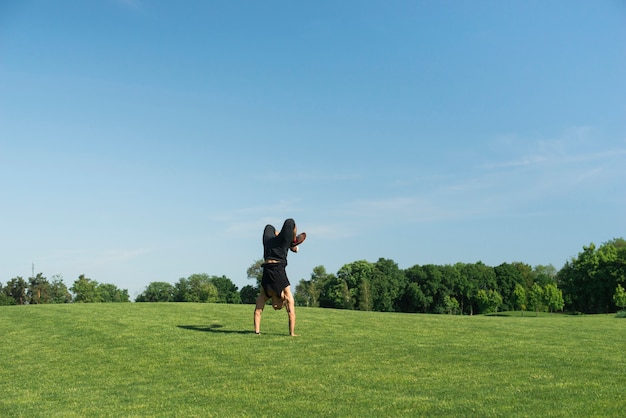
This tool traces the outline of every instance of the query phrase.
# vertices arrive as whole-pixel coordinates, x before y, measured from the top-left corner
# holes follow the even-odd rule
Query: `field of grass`
[[[626,321],[612,315],[592,316],[459,316],[380,313],[307,308],[298,308],[297,338],[288,337],[286,312],[264,311],[261,336],[251,333],[253,306],[184,303],[80,304],[0,307],[0,417],[78,416],[316,416],[358,417],[383,416],[596,416],[621,417],[626,416]]]

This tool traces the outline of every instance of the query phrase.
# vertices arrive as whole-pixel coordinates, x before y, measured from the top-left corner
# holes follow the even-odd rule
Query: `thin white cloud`
[[[139,258],[149,253],[151,249],[145,248],[138,248],[136,249],[111,249],[103,251],[94,255],[92,259],[92,263],[96,265],[106,265],[116,263],[123,263],[134,259]]]
[[[477,219],[487,217],[534,217],[547,215],[546,208],[554,202],[564,199],[576,200],[584,190],[590,193],[598,193],[597,189],[611,184],[618,188],[626,172],[624,161],[626,147],[599,148],[587,135],[594,132],[589,128],[573,129],[568,135],[573,138],[571,143],[561,138],[551,142],[544,140],[532,142],[524,148],[519,147],[519,140],[507,142],[508,155],[518,153],[508,160],[487,162],[470,170],[452,172],[444,176],[433,175],[431,185],[421,190],[415,188],[416,182],[397,182],[393,184],[396,195],[388,198],[360,199],[346,205],[345,216],[368,218],[375,223],[429,222]]]
[[[289,180],[292,182],[300,182],[304,181],[309,182],[325,182],[352,181],[362,179],[362,175],[350,172],[343,172],[333,169],[334,170],[321,171],[311,170],[289,173]],[[264,180],[262,181],[284,183],[285,181],[285,172],[278,172],[272,171],[255,175],[255,179],[260,177]]]
[[[208,220],[213,223],[219,226],[213,231],[221,236],[231,236],[236,235],[248,237],[259,233],[259,229],[264,227],[267,224],[273,224],[279,229],[284,220],[289,217],[295,217],[295,214],[299,212],[295,201],[280,200],[275,203],[270,205],[264,205],[236,208],[229,212],[224,212],[212,214],[208,216]]]
[[[481,165],[480,168],[492,170],[503,168],[525,167],[530,166],[547,165],[551,166],[568,164],[592,162],[596,161],[611,161],[618,157],[626,155],[626,148],[612,149],[594,152],[579,151],[578,153],[566,154],[556,154],[534,155],[523,156],[509,161],[488,163]]]
[[[598,141],[595,129],[589,126],[574,126],[563,130],[562,134],[557,137],[549,139],[541,138],[526,138],[516,135],[505,135],[494,140],[493,146],[497,154],[504,154],[499,161],[486,162],[478,167],[482,169],[495,169],[534,166],[550,166],[597,161],[608,161],[626,154],[626,141],[622,141],[620,145],[609,148],[599,149],[597,145],[606,141]]]
[[[437,204],[431,197],[427,198],[404,196],[395,196],[385,199],[364,199],[351,202],[348,206],[346,212],[350,217],[370,218],[375,219],[371,222],[381,223],[420,222],[437,221],[454,218],[459,215],[453,210]]]
[[[105,265],[122,263],[136,259],[149,254],[152,250],[148,248],[136,248],[134,249],[116,249],[94,250],[68,250],[58,251],[45,259],[49,262],[54,260],[56,264],[66,264],[81,268],[88,268],[91,266],[96,266],[100,267]]]

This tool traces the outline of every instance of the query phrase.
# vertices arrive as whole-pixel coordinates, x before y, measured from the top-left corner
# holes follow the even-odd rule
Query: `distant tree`
[[[0,306],[14,305],[16,304],[15,299],[8,294],[8,288],[2,286],[2,283],[0,283]]]
[[[343,307],[341,300],[341,289],[340,282],[334,274],[327,273],[325,268],[322,264],[314,268],[309,281],[309,289],[312,290],[315,297],[315,301],[320,307],[333,308],[339,308]]]
[[[100,296],[102,302],[108,303],[113,302],[129,302],[130,300],[127,289],[120,289],[113,284],[106,284],[100,284],[97,286],[97,290]]]
[[[534,269],[528,264],[521,262],[513,262],[512,264],[517,268],[520,273],[524,285],[526,289],[530,289],[530,288],[535,281],[535,276]]]
[[[342,304],[344,308],[351,309],[362,307],[366,310],[372,310],[372,301],[371,282],[374,270],[374,264],[364,260],[360,260],[342,266],[337,273],[337,278],[343,282],[342,287]],[[361,296],[361,290],[365,293]],[[368,283],[363,286],[364,282]]]
[[[192,292],[190,284],[188,278],[180,278],[174,285],[174,302],[181,302],[198,301],[196,300],[191,300],[193,297],[189,294]]]
[[[328,293],[332,293],[332,288],[331,283],[336,280],[336,276],[327,273],[325,267],[319,264],[318,266],[314,267],[309,280],[302,279],[296,287],[295,297],[299,306],[306,306],[317,307],[321,306],[326,307],[335,307],[335,303],[332,296]]]
[[[520,309],[523,317],[524,312],[527,308],[527,293],[524,285],[518,283],[515,287],[513,298],[514,307]]]
[[[402,296],[400,302],[400,310],[403,312],[415,313],[420,312],[427,313],[432,300],[427,297],[421,289],[419,284],[415,282],[408,283]]]
[[[338,279],[341,287],[341,308],[346,309],[350,309],[350,310],[354,309],[354,299],[352,293],[349,288],[345,280]]]
[[[174,286],[169,283],[165,282],[151,282],[140,295],[138,295],[135,301],[138,302],[170,302],[174,301]]]
[[[209,280],[216,288],[218,292],[216,303],[233,303],[237,304],[241,303],[241,298],[239,294],[237,286],[228,278],[225,276],[211,276]]]
[[[358,300],[358,304],[357,308],[362,311],[369,311],[373,310],[373,306],[371,285],[369,279],[363,279],[359,285],[358,294],[359,295]]]
[[[429,306],[426,308],[426,312],[430,312],[432,313],[437,312],[441,313],[445,312],[445,307],[443,303],[443,298],[445,293],[442,289],[443,276],[440,266],[432,264],[429,264],[421,266],[421,274],[419,275],[417,283],[429,302],[430,302]]]
[[[571,258],[557,274],[558,286],[562,290],[566,305],[569,310],[587,313],[606,313],[616,309],[613,299],[614,292],[618,284],[626,284],[626,241],[620,238],[609,241],[598,248],[592,243],[588,246],[583,246],[583,251],[579,253],[577,258]]]
[[[443,306],[446,307],[446,313],[447,311],[446,296],[457,301],[456,303],[459,305],[456,309],[458,312],[460,308],[460,302],[462,290],[465,285],[465,281],[462,279],[460,271],[456,267],[456,265],[442,265],[440,268],[442,276],[442,280],[440,293],[443,301]]]
[[[444,298],[444,302],[446,307],[446,310],[450,315],[455,314],[458,312],[460,306],[458,301],[454,298],[449,296],[450,295],[446,295]]]
[[[622,309],[626,309],[626,293],[625,289],[620,285],[622,284],[618,284],[615,293],[613,297],[613,299],[616,305]]]
[[[479,308],[481,313],[492,313],[497,312],[502,303],[502,297],[496,290],[492,289],[486,290],[480,288],[477,292],[476,298],[478,302]]]
[[[400,301],[407,284],[407,280],[403,270],[399,269],[397,263],[389,259],[380,258],[374,265],[374,269],[370,280],[372,292],[372,303],[374,311],[390,312],[399,310]]]
[[[259,289],[255,287],[250,285],[245,285],[240,291],[240,293],[241,303],[248,304],[254,304],[259,293]]]
[[[522,263],[504,263],[494,268],[497,284],[497,288],[503,299],[503,309],[507,310],[511,310],[515,309],[515,298],[514,293],[517,285],[525,284],[524,278],[522,274],[522,269],[518,268]],[[531,269],[529,265],[527,269]]]
[[[307,280],[301,279],[296,287],[294,296],[295,302],[297,306],[302,306],[315,307],[319,306],[319,297],[320,291],[317,287],[317,283],[311,280]]]
[[[529,303],[531,307],[535,312],[538,317],[538,312],[543,311],[545,306],[544,301],[544,288],[539,285],[538,283],[534,283],[530,290],[529,295]]]
[[[27,303],[28,299],[27,292],[28,288],[28,284],[23,278],[18,276],[18,277],[12,279],[6,284],[5,289],[5,294],[13,299],[17,305],[22,305]]]
[[[495,312],[499,312],[498,311],[501,306],[503,302],[503,301],[502,297],[498,291],[494,290],[490,290],[489,292],[489,296],[491,304],[495,311]]]
[[[193,274],[187,278],[182,278],[175,284],[174,297],[176,302],[188,302],[213,303],[217,302],[218,296],[218,290],[215,285],[211,282],[211,278],[206,274]]]
[[[100,284],[96,281],[88,278],[87,279],[83,273],[73,284],[70,290],[74,295],[74,301],[78,303],[93,303],[102,302],[102,298],[100,294],[98,286]]]
[[[41,272],[34,277],[29,278],[29,282],[27,295],[30,303],[34,304],[51,303],[50,288],[50,284]]]
[[[350,300],[349,296],[346,292],[347,286],[343,280],[334,275],[328,275],[324,280],[324,286],[321,292],[319,301],[321,307],[342,309],[346,309]]]
[[[262,265],[265,261],[263,259],[259,259],[254,262],[247,270],[247,278],[256,281],[256,287],[260,289],[263,274],[263,270]]]
[[[561,311],[564,306],[564,302],[562,292],[553,282],[544,286],[543,291],[544,304],[548,307],[549,311],[552,312]]]
[[[72,300],[72,296],[67,287],[63,282],[62,275],[58,274],[53,276],[50,285],[50,299],[51,303],[70,303]]]
[[[457,264],[457,268],[461,275],[461,280],[466,283],[465,288],[465,293],[468,300],[466,310],[470,315],[473,314],[474,308],[478,306],[481,302],[477,300],[478,294],[478,290],[483,289],[486,293],[488,289],[497,289],[497,283],[495,271],[492,267],[485,265],[483,262],[479,261],[475,263]]]
[[[457,271],[458,277],[456,291],[456,297],[459,303],[459,308],[460,314],[472,314],[472,305],[470,301],[475,293],[476,292],[475,283],[469,280],[466,274],[464,274],[464,268],[465,264],[459,262],[454,265],[455,270]]]
[[[549,284],[556,284],[556,279],[557,271],[553,265],[550,264],[546,266],[542,265],[538,265],[534,267],[532,271],[532,275],[533,283],[537,283],[541,286],[544,287]]]

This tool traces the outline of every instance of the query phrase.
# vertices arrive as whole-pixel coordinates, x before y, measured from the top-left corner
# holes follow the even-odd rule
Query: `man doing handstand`
[[[295,325],[296,319],[294,298],[290,288],[290,283],[287,277],[286,271],[288,251],[298,252],[298,246],[305,238],[306,234],[298,235],[295,221],[290,218],[285,220],[280,232],[276,231],[275,227],[271,225],[266,225],[263,234],[264,261],[262,265],[263,273],[260,292],[257,298],[254,315],[254,329],[256,334],[260,334],[260,327],[261,317],[266,301],[272,298],[272,305],[275,310],[279,310],[285,307],[288,315],[290,336],[295,336]]]

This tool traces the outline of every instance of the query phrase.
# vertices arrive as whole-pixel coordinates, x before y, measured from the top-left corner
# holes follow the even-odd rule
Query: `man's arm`
[[[289,324],[289,328],[290,336],[298,336],[295,333],[296,314],[295,313],[295,302],[289,286],[284,289],[284,294],[285,306],[288,314]]]

